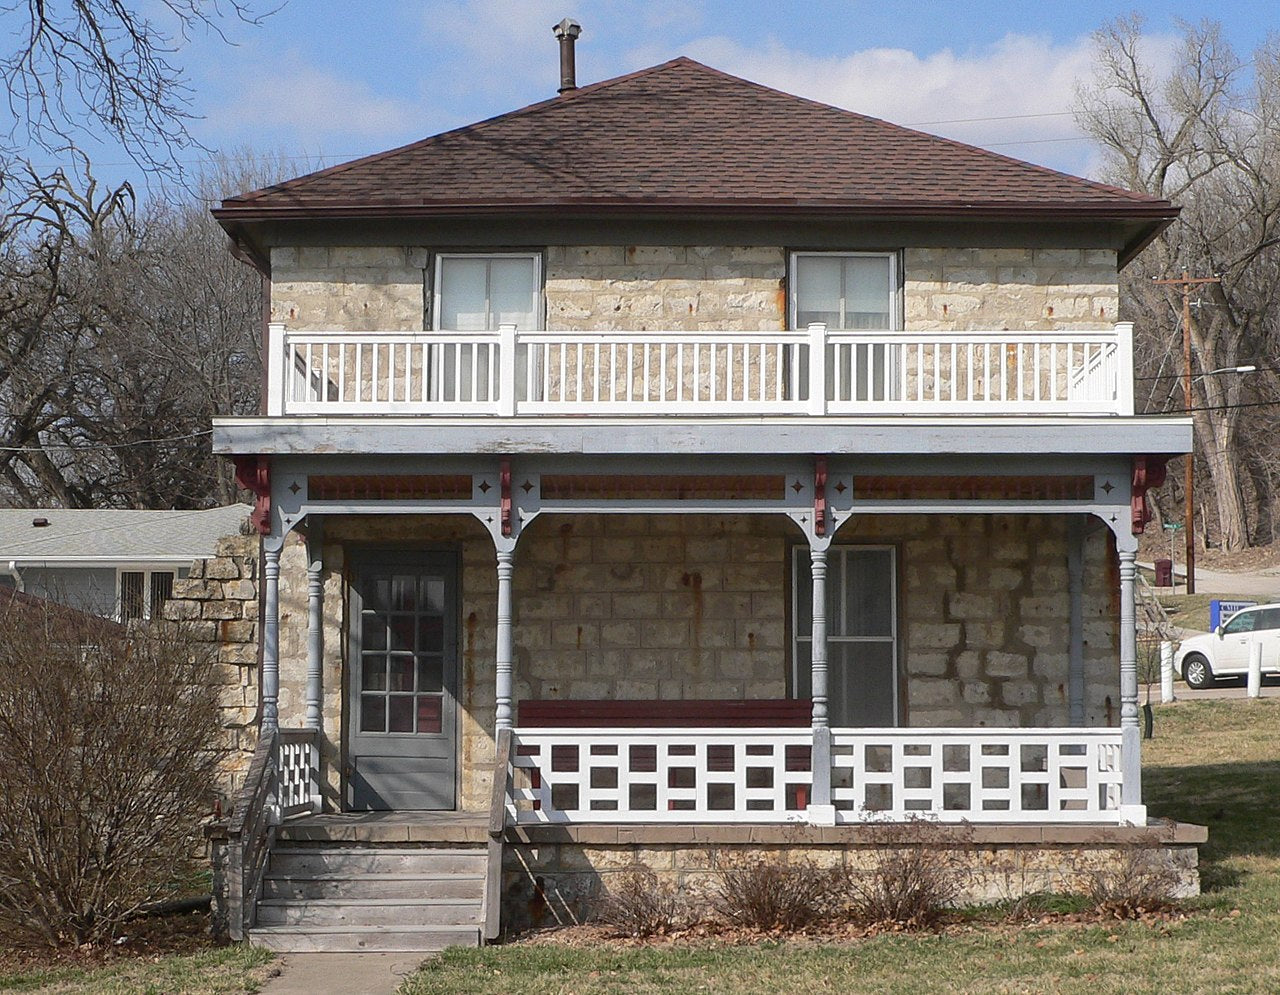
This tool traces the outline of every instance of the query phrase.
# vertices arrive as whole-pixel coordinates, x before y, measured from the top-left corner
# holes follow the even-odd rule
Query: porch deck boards
[[[419,812],[367,812],[312,815],[286,821],[277,830],[277,840],[299,843],[345,842],[363,844],[482,844],[488,841],[488,813],[423,811]]]
[[[847,824],[833,827],[802,824],[559,824],[508,826],[504,841],[519,844],[575,843],[587,845],[638,844],[694,845],[737,844],[847,845],[862,846],[906,842],[914,827],[930,844],[996,846],[1029,844],[1079,846],[1200,844],[1208,840],[1206,826],[1153,818],[1145,825],[1025,823],[1015,824],[948,824],[920,820],[916,822]],[[301,843],[344,842],[371,844],[476,844],[488,841],[486,814],[462,812],[375,812],[326,814],[290,820],[278,828],[278,840]]]

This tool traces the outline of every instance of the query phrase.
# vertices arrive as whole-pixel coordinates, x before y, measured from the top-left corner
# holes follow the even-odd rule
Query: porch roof
[[[849,455],[868,456],[961,454],[984,455],[1181,455],[1191,450],[1193,425],[1188,417],[959,417],[695,418],[545,418],[289,417],[215,418],[213,452],[228,455],[496,454],[591,455]]]

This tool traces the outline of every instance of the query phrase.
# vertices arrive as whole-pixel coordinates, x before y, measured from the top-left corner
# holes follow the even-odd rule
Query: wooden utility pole
[[[1189,414],[1193,408],[1192,393],[1192,364],[1190,295],[1193,286],[1220,282],[1219,277],[1191,278],[1188,271],[1184,269],[1181,277],[1153,281],[1161,285],[1177,285],[1181,287],[1183,298],[1183,312],[1182,321],[1184,364],[1184,408]],[[1185,499],[1184,524],[1185,532],[1186,594],[1195,594],[1195,535],[1194,512],[1194,441],[1193,450],[1187,457],[1184,479]]]

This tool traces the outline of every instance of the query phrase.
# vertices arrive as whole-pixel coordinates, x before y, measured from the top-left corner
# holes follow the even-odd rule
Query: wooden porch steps
[[[249,940],[274,950],[287,952],[436,951],[452,945],[478,946],[483,928],[487,854],[484,848],[468,845],[441,845],[427,842],[388,846],[326,841],[299,843],[278,841],[271,852]]]

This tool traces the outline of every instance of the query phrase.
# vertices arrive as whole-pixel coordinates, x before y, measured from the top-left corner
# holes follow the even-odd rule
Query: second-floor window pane
[[[478,257],[444,257],[440,259],[440,272],[437,329],[464,331],[494,331],[502,324],[515,324],[519,329],[536,329],[538,292],[536,261],[534,257]]]
[[[795,323],[798,329],[819,321],[836,330],[889,330],[892,326],[894,286],[891,256],[885,255],[845,256],[798,253],[795,257]]]

